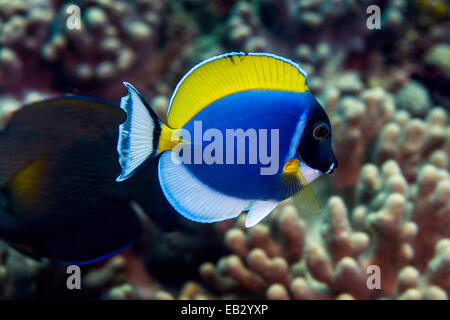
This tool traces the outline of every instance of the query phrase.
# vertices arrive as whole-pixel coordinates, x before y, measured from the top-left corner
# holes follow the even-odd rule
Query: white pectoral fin
[[[305,165],[300,167],[300,171],[298,173],[298,177],[302,187],[301,190],[294,196],[300,201],[298,201],[301,207],[312,213],[316,213],[320,212],[321,208],[316,196],[310,184],[312,182],[323,174],[320,171],[312,169]]]
[[[215,190],[206,185],[196,178],[190,171],[181,161],[178,155],[172,152],[164,152],[161,156],[159,162],[158,171],[159,179],[164,195],[175,210],[185,217],[196,222],[209,223],[221,221],[237,217],[243,211],[248,207],[251,201],[237,198],[226,195]]]
[[[268,215],[279,203],[279,201],[273,200],[258,200],[252,202],[249,208],[249,212],[248,212],[245,224],[245,227],[251,227],[255,225]]]

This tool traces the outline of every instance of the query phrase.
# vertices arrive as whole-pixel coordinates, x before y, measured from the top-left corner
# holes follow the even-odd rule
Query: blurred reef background
[[[147,211],[146,232],[135,246],[104,262],[82,267],[82,290],[66,290],[66,267],[47,261],[36,261],[19,253],[5,243],[0,241],[0,299],[403,299],[448,299],[450,291],[450,129],[448,116],[450,105],[450,12],[448,0],[404,0],[166,0],[90,0],[67,2],[52,0],[0,0],[0,124],[6,123],[9,115],[24,104],[67,93],[101,98],[117,102],[127,92],[121,81],[132,82],[164,119],[170,95],[185,72],[205,58],[230,51],[271,52],[297,61],[308,73],[310,88],[330,116],[334,137],[334,149],[340,165],[332,177],[323,177],[313,185],[323,204],[322,214],[314,215],[303,212],[300,205],[287,200],[259,225],[249,229],[243,227],[244,218],[208,225],[198,224],[182,219],[183,229],[167,231],[158,229],[151,221],[152,213]],[[378,265],[381,270],[381,289],[371,290],[366,287],[368,265]],[[381,29],[368,29],[366,8],[374,3],[381,8]],[[80,7],[81,29],[67,28],[67,9],[73,3]]]

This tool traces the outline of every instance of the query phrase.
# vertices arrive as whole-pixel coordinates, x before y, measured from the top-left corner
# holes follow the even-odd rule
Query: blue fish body
[[[141,163],[160,154],[158,169],[158,175],[162,191],[171,205],[184,217],[199,222],[215,222],[237,217],[242,211],[247,211],[246,227],[251,227],[263,219],[280,201],[297,194],[314,211],[320,210],[309,184],[321,175],[330,173],[338,166],[331,145],[331,125],[325,112],[309,91],[306,74],[297,64],[289,60],[272,54],[256,53],[229,53],[206,60],[191,69],[178,84],[170,101],[166,125],[161,121],[135,88],[126,82],[128,93],[121,101],[121,107],[127,112],[127,120],[119,128],[118,151],[122,172],[117,181],[125,180],[135,172]]]
[[[195,137],[194,122],[201,122],[203,133],[210,129],[215,129],[220,131],[223,137],[226,137],[226,130],[234,130],[241,129],[245,131],[253,129],[257,131],[263,129],[267,130],[267,154],[271,149],[271,130],[278,130],[279,155],[272,166],[279,169],[274,174],[260,175],[261,168],[269,166],[261,164],[258,158],[256,164],[251,164],[247,161],[243,164],[237,164],[237,155],[244,151],[246,160],[250,159],[249,150],[249,142],[246,138],[246,150],[238,150],[238,143],[234,142],[234,160],[232,164],[206,164],[203,162],[199,164],[192,163],[185,165],[197,178],[210,187],[231,196],[247,199],[276,199],[283,200],[285,196],[279,185],[279,176],[283,170],[283,165],[287,160],[295,155],[296,146],[291,147],[291,139],[294,134],[303,130],[300,120],[306,118],[308,111],[309,100],[313,98],[309,92],[288,92],[265,90],[250,90],[232,94],[214,102],[194,116],[183,128],[190,132],[191,137]],[[226,139],[223,139],[223,149],[226,153]],[[197,148],[194,140],[192,149]],[[203,147],[209,143],[203,142]],[[227,158],[225,153],[223,158]],[[226,159],[222,161],[226,163]]]

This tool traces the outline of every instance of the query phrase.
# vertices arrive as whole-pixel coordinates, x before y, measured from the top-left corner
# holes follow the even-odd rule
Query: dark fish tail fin
[[[139,166],[148,158],[153,158],[157,156],[162,124],[155,112],[150,107],[140,94],[131,84],[124,82],[128,90],[128,94],[121,99],[120,107],[127,113],[127,120],[119,126],[119,136],[117,148],[119,155],[119,162],[122,168],[122,172],[116,181],[122,181],[132,176]]]

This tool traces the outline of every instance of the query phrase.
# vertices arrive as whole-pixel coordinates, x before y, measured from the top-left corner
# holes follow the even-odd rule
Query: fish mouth
[[[329,174],[333,173],[333,172],[337,167],[335,162],[333,162],[330,167],[325,173],[325,174]]]

